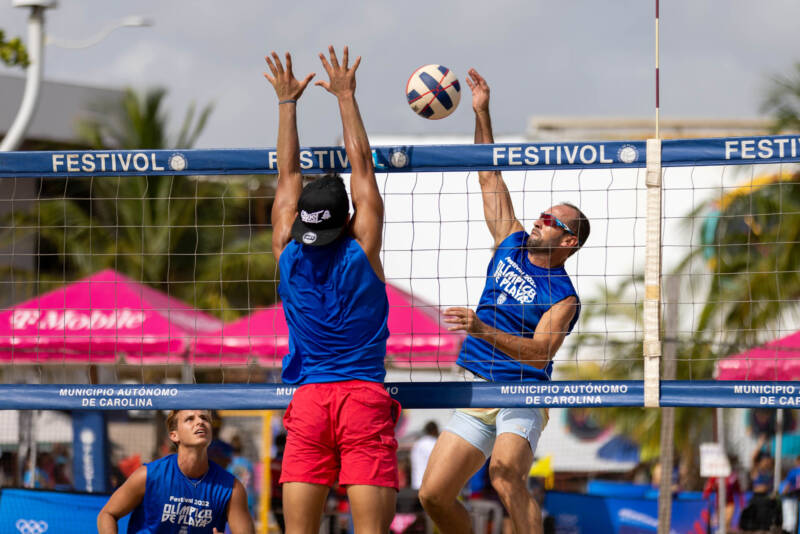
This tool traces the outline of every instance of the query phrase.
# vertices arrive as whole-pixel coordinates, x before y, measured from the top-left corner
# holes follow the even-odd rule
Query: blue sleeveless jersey
[[[291,241],[279,257],[280,275],[279,290],[289,331],[289,352],[283,359],[282,382],[292,384],[320,383],[353,380],[383,382],[385,375],[384,360],[386,352],[388,305],[385,284],[378,278],[360,245],[350,236],[345,236],[326,246],[314,247]]]
[[[227,507],[232,494],[235,477],[213,462],[209,460],[209,469],[205,476],[196,485],[179,470],[176,454],[172,454],[147,464],[146,490],[142,502],[133,510],[128,526],[127,534],[212,534],[214,528],[223,533],[227,519]]]
[[[527,251],[524,246],[529,236],[525,231],[519,231],[507,237],[498,247],[488,267],[486,283],[476,311],[477,317],[490,326],[511,334],[532,338],[541,317],[551,306],[571,296],[578,297],[568,275],[563,267],[552,269],[538,267],[529,261]],[[490,381],[516,381],[549,380],[552,372],[552,360],[543,370],[517,361],[485,341],[468,336],[463,343],[457,362],[461,366]],[[577,321],[580,310],[580,300],[569,328],[570,333]]]

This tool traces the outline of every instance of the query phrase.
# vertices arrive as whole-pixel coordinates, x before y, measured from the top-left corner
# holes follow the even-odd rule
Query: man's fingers
[[[265,56],[265,60],[268,65],[269,68],[273,75],[277,75],[277,69],[272,60],[269,56]]]
[[[291,56],[289,52],[286,52],[285,56],[286,70],[287,72],[291,74],[292,72],[292,63]]]
[[[315,73],[311,73],[306,76],[306,78],[299,84],[303,87],[306,87],[309,82],[314,78],[316,74]]]
[[[339,68],[339,63],[333,46],[331,45],[330,44],[329,49],[330,61],[332,66],[337,69]]]
[[[283,66],[277,53],[273,51],[271,55],[272,55],[273,62],[274,62],[277,74],[281,74],[284,72],[283,67]]]
[[[275,78],[266,73],[263,73],[263,75],[270,83],[274,85],[275,83]]]
[[[316,84],[314,85],[319,86],[327,90],[329,90],[329,84],[326,82],[321,80],[314,83]]]
[[[324,55],[323,53],[320,53],[319,56],[323,66],[325,68],[326,72],[330,73],[331,69],[331,67]]]
[[[355,72],[359,66],[361,61],[361,56],[358,56],[355,61],[351,69],[349,69],[353,72]]]
[[[471,80],[469,76],[465,78],[465,80],[469,88],[474,91],[475,87],[476,87],[475,83]]]
[[[349,50],[347,46],[345,46],[343,50],[342,65],[343,68],[346,69],[348,68],[349,56]]]

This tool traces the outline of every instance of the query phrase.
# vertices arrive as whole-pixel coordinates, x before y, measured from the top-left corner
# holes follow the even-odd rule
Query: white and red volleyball
[[[449,116],[458,106],[460,99],[460,84],[455,74],[445,66],[434,64],[419,67],[410,77],[407,83],[406,90],[407,101],[413,111],[424,118],[436,120]]]

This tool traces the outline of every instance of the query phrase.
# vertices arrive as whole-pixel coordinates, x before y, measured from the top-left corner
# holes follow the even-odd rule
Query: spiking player
[[[445,309],[445,321],[451,325],[450,330],[462,330],[468,334],[457,361],[469,379],[489,381],[545,381],[550,379],[553,357],[579,317],[580,301],[563,266],[567,258],[583,245],[589,234],[589,222],[578,208],[569,204],[556,204],[541,214],[528,235],[515,215],[510,195],[499,171],[480,171],[479,176],[486,222],[494,240],[496,251],[488,267],[486,284],[476,311],[460,307]],[[515,534],[542,533],[541,511],[526,487],[527,478],[539,437],[546,422],[546,415],[539,408],[467,409],[456,411],[435,445],[423,479],[420,495],[424,508],[444,534],[472,532],[468,512],[457,500],[458,493],[491,455],[489,471],[491,482],[510,516]],[[467,82],[473,94],[476,144],[493,143],[489,106],[489,86],[475,70],[470,69]]]
[[[207,450],[211,441],[211,413],[207,410],[171,410],[167,416],[166,423],[170,439],[177,448],[177,454],[169,455],[138,468],[114,493],[98,515],[97,525],[99,534],[117,534],[118,520],[132,512],[128,525],[128,534],[222,534],[228,522],[231,534],[254,534],[254,524],[248,511],[246,491],[240,482],[231,474],[207,458]]]
[[[279,105],[278,158],[279,179],[272,213],[273,235],[272,247],[280,268],[280,290],[290,334],[290,353],[283,359],[282,382],[299,385],[283,419],[288,432],[281,473],[284,515],[288,534],[316,534],[330,487],[337,481],[347,488],[356,533],[388,533],[395,509],[398,475],[394,429],[400,406],[384,390],[388,305],[380,253],[382,243],[383,205],[375,179],[371,150],[354,94],[360,57],[349,67],[348,50],[345,46],[341,65],[332,46],[328,58],[319,54],[330,81],[316,83],[337,97],[342,124],[345,149],[351,165],[350,183],[354,214],[350,218],[348,196],[341,176],[326,176],[302,187],[295,106],[314,74],[299,82],[293,76],[291,58],[287,52],[285,68],[275,52],[266,58],[271,74],[264,74],[275,89]]]

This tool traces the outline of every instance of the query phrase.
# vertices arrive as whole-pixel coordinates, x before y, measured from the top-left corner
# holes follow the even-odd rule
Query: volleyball
[[[458,106],[460,99],[460,84],[455,74],[445,66],[434,64],[430,64],[418,68],[409,78],[406,88],[406,94],[409,105],[414,112],[427,119],[437,120],[449,116]]]

